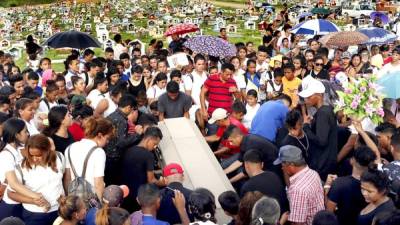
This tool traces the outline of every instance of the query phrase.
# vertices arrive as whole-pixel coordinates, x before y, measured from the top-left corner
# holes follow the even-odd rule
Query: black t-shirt
[[[187,212],[190,212],[188,206],[188,200],[192,191],[184,187],[183,186],[182,184],[177,182],[173,182],[163,189],[160,192],[161,199],[160,206],[157,213],[157,219],[163,221],[167,222],[170,224],[178,224],[182,223],[179,215],[173,202],[174,194],[174,190],[179,190],[184,196],[186,200],[186,206]],[[191,221],[193,221],[193,218],[191,214],[187,215],[190,217]]]
[[[360,212],[367,204],[361,192],[361,185],[360,180],[355,179],[353,176],[346,176],[344,177],[338,177],[332,184],[328,194],[328,199],[337,204],[337,208],[336,213],[340,225],[355,225]]]
[[[263,38],[263,44],[270,43],[268,42],[272,41],[273,37],[272,35],[264,35]],[[268,46],[267,47],[267,52],[270,57],[272,57],[273,48],[273,44],[272,43]]]
[[[124,201],[124,208],[127,208],[128,211],[133,211],[136,204],[136,200],[138,189],[140,186],[147,183],[147,171],[154,171],[154,155],[148,150],[142,147],[138,146],[133,146],[125,151],[124,157],[122,159],[122,183],[128,186],[130,191],[129,195]]]
[[[274,170],[272,171],[277,171],[279,175],[279,173],[280,169],[273,165],[273,160],[274,162],[278,155],[278,150],[276,146],[264,138],[260,136],[252,134],[243,137],[243,138],[242,142],[240,146],[240,155],[238,160],[242,162],[243,162],[243,157],[245,153],[249,150],[256,150],[260,151],[263,155],[264,170],[269,171]]]
[[[311,144],[309,138],[305,135],[301,138],[297,138],[290,135],[286,135],[286,137],[284,138],[280,144],[282,145],[280,146],[290,145],[295,146],[302,150],[303,156],[306,160],[309,165],[309,151],[310,153]]]
[[[68,146],[75,142],[71,134],[68,131],[68,136],[67,138],[61,137],[55,134],[51,137],[54,143],[56,150],[64,154],[65,151]]]
[[[390,199],[384,203],[380,205],[375,209],[369,213],[364,215],[359,215],[357,223],[357,225],[371,225],[373,221],[374,218],[378,215],[385,212],[390,212],[396,209],[394,204],[392,200]]]
[[[304,130],[315,147],[310,153],[310,167],[318,172],[322,180],[326,180],[327,175],[335,172],[336,168],[337,160],[336,162],[338,152],[337,147],[337,121],[332,106],[323,105],[317,110],[311,123],[311,126],[307,124],[304,126]]]
[[[255,176],[250,178],[241,188],[241,197],[243,197],[247,192],[258,191],[262,193],[267,196],[275,198],[278,201],[281,208],[281,213],[285,212],[289,210],[289,205],[285,191],[285,187],[279,177],[275,173],[268,171],[264,171],[264,172]]]
[[[37,44],[33,42],[30,42],[26,43],[26,51],[28,55],[37,53],[37,51],[39,51],[41,47]]]

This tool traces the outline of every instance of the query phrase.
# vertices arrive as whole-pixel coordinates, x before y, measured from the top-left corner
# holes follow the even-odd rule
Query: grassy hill
[[[42,4],[48,4],[54,2],[56,2],[56,0],[1,0],[0,3],[0,7],[12,7],[24,5]]]

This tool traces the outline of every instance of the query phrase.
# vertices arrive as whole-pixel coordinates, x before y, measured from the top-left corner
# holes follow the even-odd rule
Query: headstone
[[[256,25],[255,21],[249,20],[247,20],[244,24],[245,29],[251,30],[255,30],[256,29]]]
[[[237,33],[237,25],[232,24],[228,24],[226,28],[228,33]]]

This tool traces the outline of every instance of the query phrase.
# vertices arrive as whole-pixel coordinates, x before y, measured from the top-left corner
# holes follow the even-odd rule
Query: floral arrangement
[[[344,87],[344,91],[337,91],[339,98],[336,102],[335,107],[335,112],[342,110],[344,114],[349,117],[354,119],[361,120],[367,117],[374,123],[377,124],[383,121],[384,112],[382,104],[383,97],[379,91],[379,87],[377,83],[376,84],[377,78],[375,75],[365,75],[359,78],[348,83],[347,87]]]

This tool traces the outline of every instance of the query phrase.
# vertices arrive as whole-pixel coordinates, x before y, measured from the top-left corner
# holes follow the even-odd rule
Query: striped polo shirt
[[[232,109],[233,99],[233,93],[229,92],[229,88],[233,87],[237,87],[235,80],[231,78],[227,81],[226,82],[222,82],[219,74],[214,74],[209,76],[207,80],[205,81],[204,86],[208,91],[208,103],[209,101],[208,112],[210,116],[216,108],[222,108],[228,111],[228,113],[231,113]]]

